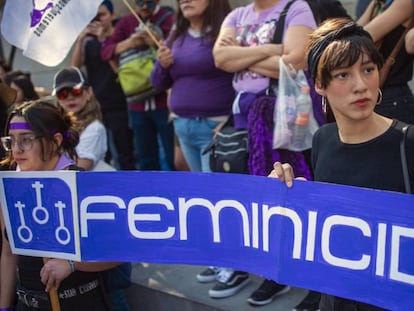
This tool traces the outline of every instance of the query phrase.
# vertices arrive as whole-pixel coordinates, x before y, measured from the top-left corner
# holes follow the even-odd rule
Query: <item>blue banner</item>
[[[390,192],[312,182],[295,181],[292,189],[275,179],[254,176],[211,173],[161,172],[66,172],[2,172],[2,206],[12,250],[18,254],[53,257],[89,261],[124,261],[226,266],[258,274],[285,284],[311,289],[373,304],[392,310],[411,310],[414,292],[414,196]]]

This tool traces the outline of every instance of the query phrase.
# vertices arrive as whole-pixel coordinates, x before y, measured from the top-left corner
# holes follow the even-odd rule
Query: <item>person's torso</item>
[[[208,37],[194,37],[188,34],[184,37],[179,38],[173,43],[172,51],[174,58],[174,63],[170,69],[170,75],[174,82],[172,88],[170,102],[170,106],[173,112],[184,117],[207,117],[223,115],[228,115],[231,110],[231,105],[234,98],[234,91],[232,85],[232,74],[223,71],[215,67],[212,51],[213,44]]]
[[[383,134],[369,141],[358,144],[345,144],[340,141],[336,124],[329,124],[324,126],[315,134],[312,155],[312,164],[314,171],[314,180],[316,181],[384,190],[405,192],[400,153],[400,143],[402,135],[401,130],[395,128],[395,120],[393,125]],[[411,182],[413,184],[414,176],[414,131],[410,130],[407,139],[407,156]]]
[[[126,103],[124,94],[120,85],[117,80],[117,76],[111,67],[108,62],[102,61],[100,52],[101,50],[101,44],[96,38],[88,37],[85,46],[85,64],[89,83],[92,87],[97,98],[101,106],[103,111],[113,111],[126,110]]]
[[[240,7],[230,13],[223,23],[224,27],[230,27],[230,24],[235,23],[236,39],[240,46],[257,46],[272,43],[276,28],[276,25],[281,13],[289,0],[282,0],[271,8],[260,12],[255,12],[253,4],[244,7]],[[243,91],[245,92],[256,93],[268,87],[269,83],[269,78],[260,74],[253,72],[247,69],[234,73],[233,87],[238,92]],[[300,0],[296,0],[289,9],[287,14],[283,31],[283,37],[289,27],[298,25],[310,27],[312,29],[316,28],[316,24],[311,10],[308,4],[304,1]]]

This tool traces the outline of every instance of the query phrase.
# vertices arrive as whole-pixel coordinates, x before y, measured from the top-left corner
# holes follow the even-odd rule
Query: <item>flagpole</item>
[[[58,295],[57,290],[54,286],[53,288],[49,289],[49,296],[52,308],[52,311],[61,311]],[[43,257],[43,262],[46,263],[50,259]]]
[[[144,29],[152,39],[157,46],[158,47],[160,47],[160,44],[158,40],[153,34],[151,30],[139,16],[131,6],[128,1],[129,0],[123,0],[124,3],[137,20],[144,28]]]

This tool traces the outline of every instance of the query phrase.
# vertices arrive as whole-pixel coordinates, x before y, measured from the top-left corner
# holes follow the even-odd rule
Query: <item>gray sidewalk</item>
[[[208,296],[208,291],[215,283],[202,284],[196,281],[196,274],[203,270],[204,267],[183,265],[168,265],[148,264],[134,263],[133,268],[132,278],[134,285],[127,292],[128,300],[131,306],[131,311],[211,311],[215,310],[220,311],[247,311],[251,310],[270,311],[289,311],[306,296],[307,291],[303,289],[293,288],[287,293],[277,298],[271,303],[265,306],[255,307],[249,305],[246,301],[250,294],[261,284],[262,279],[255,275],[251,275],[251,283],[234,296],[222,299],[213,299]]]

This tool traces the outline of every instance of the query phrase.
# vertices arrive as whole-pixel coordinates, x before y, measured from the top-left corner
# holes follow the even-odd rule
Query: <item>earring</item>
[[[378,89],[378,93],[379,93],[378,99],[376,105],[379,105],[382,101],[383,97],[381,89]]]
[[[325,115],[326,115],[327,111],[327,100],[325,96],[322,96],[322,109]]]

